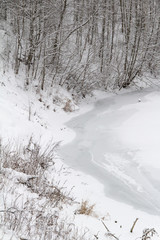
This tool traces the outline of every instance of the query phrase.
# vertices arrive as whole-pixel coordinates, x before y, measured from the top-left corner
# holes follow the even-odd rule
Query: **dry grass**
[[[143,234],[141,239],[144,240],[148,240],[152,239],[153,236],[158,235],[154,228],[148,229],[150,228],[147,228],[143,230]]]
[[[67,100],[64,107],[63,108],[64,111],[67,112],[73,112],[73,108],[72,103],[70,99],[67,99]]]
[[[93,215],[94,211],[93,208],[94,210],[95,204],[91,205],[89,203],[86,199],[84,202],[83,200],[79,209],[78,209],[76,213],[79,214],[89,215],[89,216]]]
[[[54,165],[55,154],[56,148],[57,148],[59,143],[52,143],[48,144],[44,150],[42,150],[39,144],[34,142],[33,141],[32,136],[26,146],[19,146],[14,147],[14,145],[9,144],[3,147],[1,151],[1,156],[4,169],[5,168],[10,168],[17,171],[17,172],[21,172],[26,174],[29,175],[37,175],[44,171],[45,170],[50,166]]]
[[[69,221],[67,217],[62,217],[61,210],[62,212],[66,205],[74,204],[74,199],[70,196],[71,192],[68,192],[60,180],[60,172],[56,173],[56,169],[54,165],[56,160],[55,155],[57,144],[50,145],[44,151],[40,148],[39,144],[33,143],[32,137],[27,145],[27,146],[15,148],[8,144],[6,147],[1,145],[0,152],[1,163],[0,176],[0,181],[1,185],[0,190],[0,198],[2,199],[0,211],[0,225],[14,232],[20,239],[49,240],[86,240],[85,232],[81,235],[75,225]],[[49,171],[53,170],[53,176],[57,174],[59,178],[55,183],[54,176],[52,181],[46,177],[49,169]]]

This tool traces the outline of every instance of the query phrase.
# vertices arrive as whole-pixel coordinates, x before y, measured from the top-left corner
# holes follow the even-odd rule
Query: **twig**
[[[105,223],[101,220],[102,223],[108,232],[110,232],[108,228]]]
[[[101,220],[102,223],[107,231],[108,231],[107,236],[111,236],[115,238],[117,240],[119,240],[115,235],[111,233],[105,223]]]
[[[31,121],[31,105],[29,101],[29,111],[28,120]]]
[[[134,222],[130,231],[132,233],[136,223],[138,220],[138,218],[136,218],[136,220]]]
[[[117,240],[119,240],[115,235],[109,232],[108,234],[107,232],[107,236],[112,236],[113,237]]]

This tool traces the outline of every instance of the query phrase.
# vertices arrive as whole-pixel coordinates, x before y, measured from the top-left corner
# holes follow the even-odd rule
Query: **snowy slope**
[[[75,199],[73,204],[64,204],[59,207],[55,208],[51,206],[44,207],[44,196],[41,198],[27,188],[25,184],[28,178],[32,176],[7,168],[2,168],[0,162],[0,239],[7,240],[18,240],[22,239],[33,240],[40,240],[37,236],[32,235],[32,238],[28,238],[25,231],[21,234],[17,234],[22,221],[21,217],[16,221],[17,211],[11,214],[11,219],[5,219],[5,212],[8,209],[14,211],[17,207],[26,211],[26,219],[30,216],[30,212],[43,209],[46,216],[52,214],[59,217],[59,219],[73,226],[69,231],[76,230],[78,236],[84,236],[80,239],[98,239],[102,240],[111,239],[130,240],[141,239],[144,229],[149,228],[148,232],[153,228],[160,234],[160,217],[137,210],[127,203],[118,201],[111,197],[106,197],[104,185],[98,181],[95,177],[88,173],[86,174],[81,171],[75,170],[66,164],[66,158],[61,161],[56,152],[54,157],[55,163],[54,167],[47,168],[44,175],[45,180],[51,185],[52,181],[62,188],[67,192],[71,192],[71,196]],[[66,126],[66,122],[77,116],[80,121],[83,114],[92,110],[95,116],[94,103],[99,104],[99,100],[105,98],[110,101],[111,94],[107,94],[100,92],[96,92],[92,98],[80,105],[80,110],[78,110],[69,93],[59,88],[46,92],[37,93],[36,87],[32,86],[26,91],[23,84],[25,76],[22,71],[16,78],[12,71],[7,71],[8,66],[3,64],[6,59],[5,50],[9,41],[8,33],[4,31],[2,26],[0,32],[0,137],[2,141],[2,145],[9,144],[12,151],[12,145],[17,147],[27,144],[32,135],[34,141],[40,143],[42,151],[48,143],[61,142],[61,146],[73,141],[75,148],[70,150],[72,156],[77,147],[75,130]],[[157,166],[158,156],[159,125],[159,95],[154,93],[148,96],[147,102],[138,102],[136,98],[136,103],[132,105],[135,110],[133,116],[122,124],[121,128],[116,133],[116,135],[127,149],[134,146],[135,150],[141,147],[141,151],[137,152],[137,157],[142,159],[141,164],[147,156],[149,169],[147,168],[146,176],[152,177],[148,171],[152,171],[155,182],[159,179]],[[88,206],[94,205],[93,210],[89,215],[79,214],[79,210],[82,201],[88,201]],[[68,100],[71,100],[72,109],[77,111],[71,113],[67,113],[63,110]],[[115,169],[115,165],[110,164],[110,171],[117,174],[121,167],[119,158]],[[131,179],[121,171],[120,170],[120,177],[127,181]],[[121,109],[127,112],[130,107],[125,101]],[[84,138],[80,148],[82,149],[90,144]],[[129,232],[136,218],[139,218],[133,230],[133,233]],[[91,128],[90,138],[93,137],[93,128],[98,127],[89,123]],[[156,233],[151,239],[157,240],[159,237]],[[136,134],[137,131],[141,133],[138,140]],[[16,224],[9,230],[12,221]],[[40,239],[46,240],[50,240],[44,236]],[[103,117],[103,112],[101,115],[101,103],[100,110],[101,120]],[[46,222],[42,222],[41,227],[45,226]],[[79,130],[81,130],[81,121],[79,123]],[[11,222],[4,227],[6,221]],[[149,237],[154,231],[147,233]],[[120,120],[118,115],[116,121]],[[84,122],[90,119],[83,119]],[[133,143],[132,139],[137,139]],[[75,159],[73,159],[75,169]],[[103,132],[105,129],[99,129]],[[154,161],[152,156],[155,156]],[[153,145],[153,138],[155,141]],[[60,239],[64,240],[62,236]]]
[[[104,188],[102,184],[89,175],[85,175],[81,172],[75,171],[57,159],[56,166],[57,169],[62,169],[61,173],[56,176],[57,181],[67,182],[68,183],[64,186],[69,189],[73,188],[72,193],[76,200],[76,204],[72,206],[66,206],[60,214],[62,218],[69,217],[70,221],[80,228],[79,232],[83,232],[87,231],[86,235],[86,239],[109,239],[115,239],[115,237],[124,240],[133,240],[141,237],[145,228],[154,228],[159,233],[159,216],[153,216],[141,211],[135,209],[125,203],[121,203],[105,196]],[[3,144],[9,141],[14,142],[17,144],[21,143],[25,144],[30,137],[32,135],[36,141],[40,141],[41,145],[47,144],[50,140],[54,141],[62,141],[62,144],[69,142],[75,138],[75,133],[70,129],[65,126],[65,122],[74,117],[93,109],[93,104],[81,106],[81,111],[77,111],[73,113],[65,113],[62,109],[65,103],[66,99],[71,97],[64,92],[58,93],[57,91],[54,95],[50,96],[46,93],[43,95],[35,95],[31,89],[26,92],[24,91],[20,81],[22,76],[16,79],[12,73],[5,75],[1,74],[0,101],[0,131]],[[89,205],[95,204],[93,213],[89,216],[76,214],[82,200],[88,200]],[[58,106],[53,103],[53,98],[55,99],[57,95],[63,95],[62,101]],[[19,187],[24,200],[28,194],[25,188]],[[157,102],[157,95],[153,95],[149,100],[149,104]],[[7,230],[5,235],[3,230],[2,236],[4,235],[9,240],[13,234]],[[140,218],[139,219],[135,226],[133,233],[129,232],[136,218]],[[14,188],[14,182],[11,177],[8,181],[8,184]],[[52,178],[52,171],[47,172],[48,179]],[[160,239],[156,235],[151,239]],[[105,97],[102,93],[100,98]],[[143,109],[147,111],[147,106]],[[3,204],[1,204],[1,211],[3,206]],[[141,108],[139,104],[137,108]],[[107,231],[106,226],[109,230],[110,232]],[[130,142],[124,143],[129,144]]]

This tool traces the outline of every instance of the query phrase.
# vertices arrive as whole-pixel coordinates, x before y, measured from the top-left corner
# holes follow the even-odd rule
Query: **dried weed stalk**
[[[93,215],[94,211],[93,209],[94,209],[95,204],[91,205],[89,203],[86,199],[84,202],[83,200],[79,209],[78,209],[76,213],[79,214],[89,215],[89,216]]]
[[[58,145],[59,144],[53,144],[42,151],[39,144],[33,143],[32,137],[26,147],[21,146],[17,149],[10,146],[12,145],[1,146],[1,164],[0,175],[3,185],[0,189],[0,196],[3,201],[0,208],[0,225],[5,227],[10,230],[15,232],[20,239],[49,240],[82,240],[86,239],[85,234],[80,234],[75,225],[70,223],[68,219],[64,219],[60,216],[65,204],[69,204],[73,203],[73,198],[70,197],[70,194],[60,182],[54,182],[54,177],[51,182],[47,177],[47,169],[54,169],[55,159],[55,151]],[[28,195],[24,195],[25,190]]]

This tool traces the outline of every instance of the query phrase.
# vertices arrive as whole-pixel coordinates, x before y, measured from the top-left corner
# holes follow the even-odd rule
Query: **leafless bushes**
[[[27,146],[15,148],[9,144],[6,146],[1,146],[1,164],[0,179],[1,183],[0,194],[0,199],[2,199],[0,206],[0,224],[15,232],[20,239],[45,240],[52,240],[57,239],[61,240],[78,239],[85,239],[85,235],[79,234],[75,225],[70,223],[69,219],[63,213],[64,205],[69,204],[69,205],[74,203],[70,192],[66,189],[65,185],[60,182],[60,180],[55,180],[54,177],[57,173],[55,169],[55,152],[58,144],[49,145],[43,150],[41,149],[39,144],[33,142],[32,137],[27,145]]]
[[[26,71],[25,87],[38,80],[38,89],[43,90],[47,88],[53,87],[57,84],[66,88],[67,90],[83,96],[94,89],[100,88],[104,89],[117,87],[120,88],[129,86],[134,80],[138,76],[142,75],[146,72],[155,75],[159,74],[159,67],[160,61],[159,54],[160,50],[159,45],[160,34],[159,31],[160,23],[159,19],[160,15],[160,6],[157,0],[136,1],[116,0],[111,1],[107,0],[82,0],[78,2],[75,0],[54,1],[44,0],[27,1],[22,0],[16,1],[16,5],[10,0],[0,1],[0,13],[2,19],[10,24],[14,34],[12,38],[13,59],[8,57],[6,61],[7,63],[11,59],[13,69],[17,75],[21,69]],[[8,49],[8,56],[9,56],[12,49]]]

